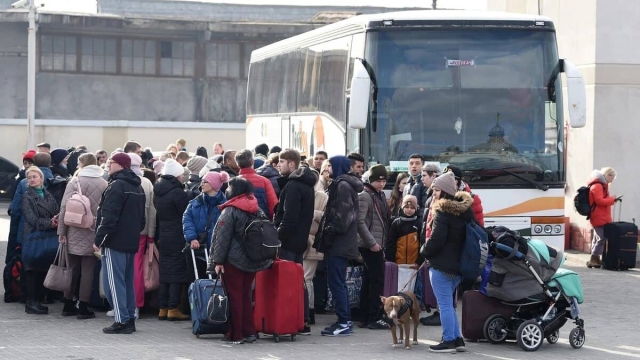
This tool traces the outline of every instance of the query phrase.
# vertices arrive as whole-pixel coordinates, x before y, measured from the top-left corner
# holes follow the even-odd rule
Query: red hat
[[[36,153],[36,151],[34,150],[30,150],[23,154],[23,162],[24,160],[28,160],[32,162],[33,162],[33,159]]]
[[[111,157],[111,160],[118,164],[122,167],[126,169],[127,168],[131,168],[131,159],[129,155],[124,153],[117,153]]]

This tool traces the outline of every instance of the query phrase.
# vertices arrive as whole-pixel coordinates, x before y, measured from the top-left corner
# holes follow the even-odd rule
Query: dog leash
[[[409,284],[417,275],[421,269],[425,266],[426,262],[426,261],[422,263],[422,264],[417,270],[410,278],[407,282],[399,292],[400,292],[404,291]]]

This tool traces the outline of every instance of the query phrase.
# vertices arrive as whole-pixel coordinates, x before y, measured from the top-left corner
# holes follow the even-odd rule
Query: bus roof
[[[553,23],[551,19],[545,16],[488,11],[470,10],[416,10],[412,11],[404,11],[363,15],[356,16],[274,43],[253,51],[251,57],[251,62],[257,61],[298,48],[312,45],[326,38],[335,38],[363,31],[373,24],[391,20],[395,22],[399,21],[404,22],[422,21],[426,22],[433,21],[441,22],[446,21],[457,22],[461,21],[468,22],[494,22],[498,23],[521,22],[530,22],[543,21],[548,24]]]

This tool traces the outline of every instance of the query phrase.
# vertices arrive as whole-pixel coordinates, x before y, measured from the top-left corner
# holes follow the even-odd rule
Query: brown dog
[[[420,305],[415,295],[411,292],[401,292],[394,296],[386,297],[381,296],[381,300],[385,311],[389,319],[393,321],[390,329],[392,334],[393,348],[397,347],[399,344],[395,328],[399,327],[400,331],[400,335],[399,342],[404,339],[405,349],[411,349],[409,342],[410,332],[410,321],[413,320],[413,344],[417,346],[417,330],[419,323]]]

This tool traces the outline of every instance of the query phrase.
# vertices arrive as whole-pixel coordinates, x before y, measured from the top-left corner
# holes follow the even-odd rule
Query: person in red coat
[[[615,195],[609,194],[609,186],[616,177],[617,173],[613,168],[607,167],[600,170],[594,170],[592,174],[592,179],[589,183],[589,201],[592,207],[589,219],[594,231],[591,249],[591,258],[586,264],[588,268],[601,268],[601,257],[604,247],[604,226],[613,221],[612,216],[612,207],[618,199]]]

